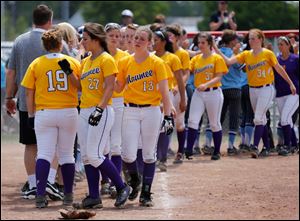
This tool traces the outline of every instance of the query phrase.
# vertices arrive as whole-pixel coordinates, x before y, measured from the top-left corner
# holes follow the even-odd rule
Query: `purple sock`
[[[185,131],[177,131],[177,135],[178,143],[179,147],[178,145],[178,151],[179,153],[183,153],[184,151],[184,145],[186,138],[186,136]]]
[[[268,150],[270,149],[270,145],[269,134],[268,129],[269,131],[267,124],[266,126],[265,124],[263,133],[262,138],[264,146]]]
[[[88,165],[84,165],[86,175],[88,184],[89,192],[89,196],[94,199],[98,199],[100,197],[99,188],[99,183],[100,177],[99,170],[91,165],[90,164]]]
[[[291,145],[294,147],[298,146],[297,145],[297,139],[295,131],[292,127],[291,129]]]
[[[64,187],[64,192],[65,194],[69,193],[73,193],[74,176],[75,172],[75,164],[73,163],[69,164],[64,164],[61,166],[61,170],[63,179]]]
[[[101,173],[102,180],[101,181],[102,183],[106,183],[109,182],[109,179],[107,175],[104,171],[100,171]],[[108,159],[109,158],[109,154],[105,154],[107,155],[103,155]]]
[[[152,184],[155,172],[155,162],[153,163],[144,163],[144,168],[143,181],[143,185],[150,185]]]
[[[37,195],[39,196],[43,196],[46,194],[46,190],[47,180],[49,174],[50,168],[50,163],[47,161],[43,159],[38,159],[36,163],[36,177]]]
[[[143,174],[144,165],[142,153],[142,149],[138,149],[137,154],[137,162],[138,170],[139,174],[143,175],[141,174]]]
[[[214,147],[214,154],[216,154],[220,153],[220,149],[222,140],[222,130],[221,130],[217,132],[213,132],[213,137],[215,149]]]
[[[186,151],[189,153],[193,153],[193,147],[197,136],[198,130],[196,129],[190,128],[189,126],[188,131],[187,142],[187,146]]]
[[[138,172],[137,165],[136,159],[135,161],[131,163],[127,163],[123,161],[124,165],[125,165],[125,169],[127,169],[129,174],[133,173],[137,173]]]
[[[164,133],[160,133],[157,146],[157,158],[159,161],[166,162],[167,158],[167,153],[170,141],[169,136]]]
[[[256,125],[254,131],[254,143],[253,143],[257,148],[259,144],[259,143],[264,131],[264,125]]]
[[[104,171],[108,176],[111,181],[113,182],[116,187],[117,191],[119,191],[125,187],[125,185],[118,171],[112,162],[107,158],[105,158],[105,159],[101,165],[97,168],[101,171]]]
[[[114,155],[116,156],[112,156],[111,159],[111,160],[115,166],[119,173],[120,174],[121,174],[122,166],[122,160],[120,155]],[[111,186],[114,186],[114,184],[111,180]]]
[[[291,140],[291,131],[292,133],[290,125],[286,125],[281,127],[283,132],[284,140],[284,145],[289,146],[290,146]]]

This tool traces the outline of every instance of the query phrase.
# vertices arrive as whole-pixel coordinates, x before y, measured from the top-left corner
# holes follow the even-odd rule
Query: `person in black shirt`
[[[236,12],[232,11],[229,13],[227,9],[228,7],[228,1],[218,1],[218,11],[214,13],[211,17],[209,25],[211,31],[221,31],[225,29],[230,29],[235,30],[237,29],[237,25],[235,19],[235,13]]]

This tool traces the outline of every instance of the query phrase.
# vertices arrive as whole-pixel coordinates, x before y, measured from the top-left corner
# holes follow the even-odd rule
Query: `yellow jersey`
[[[201,54],[194,56],[191,61],[191,70],[194,74],[194,85],[196,88],[201,84],[203,84],[209,81],[214,78],[216,73],[221,73],[225,74],[229,71],[228,70],[227,66],[223,58],[219,55],[215,53],[204,59],[202,54]],[[219,87],[222,85],[220,81],[215,84],[208,87],[210,88],[215,87]]]
[[[174,72],[182,69],[182,65],[178,57],[178,56],[175,55],[169,52],[165,52],[165,54],[159,58],[163,59],[167,65],[168,77],[168,83],[169,89],[173,89],[177,84],[177,81],[174,75]]]
[[[180,48],[174,53],[180,60],[182,65],[182,69],[185,70],[190,69],[190,57],[188,52],[182,48]]]
[[[23,87],[35,90],[35,100],[36,110],[47,109],[59,109],[77,107],[78,105],[78,100],[77,89],[71,82],[68,76],[63,72],[57,62],[64,59],[67,59],[74,74],[79,78],[80,72],[80,63],[75,59],[69,56],[59,53],[49,53],[51,54],[44,55],[37,58],[30,64],[27,70],[21,83]]]
[[[123,84],[125,84],[124,97],[125,102],[137,104],[141,105],[146,104],[150,104],[154,106],[160,106],[161,95],[158,87],[158,83],[163,80],[167,80],[168,78],[166,69],[166,65],[162,59],[153,54],[149,54],[149,56],[141,63],[136,62],[133,55],[128,56],[124,58],[119,61],[119,73],[117,76],[117,80]]]
[[[128,52],[120,50],[121,49],[117,49],[117,50],[116,54],[112,57],[116,60],[115,61],[118,68],[118,64],[119,60],[125,57],[131,55]],[[119,93],[118,93],[114,91],[113,94],[113,96],[111,97],[115,98],[119,97],[123,97],[123,92]]]
[[[271,51],[267,49],[263,48],[261,52],[259,54],[255,55],[253,54],[252,50],[248,50],[244,51],[236,56],[237,61],[242,64],[245,63],[249,86],[261,86],[267,84],[272,84],[274,80],[274,74],[273,69],[272,67],[276,65],[278,62],[276,57],[274,53]]]
[[[118,71],[115,60],[111,55],[106,52],[104,52],[92,61],[91,59],[91,55],[86,58],[82,61],[82,66],[81,77],[80,75],[82,90],[81,101],[80,108],[87,108],[97,106],[100,102],[103,96],[104,92],[104,79],[111,75],[117,75]],[[112,103],[111,98],[108,104],[111,105]]]

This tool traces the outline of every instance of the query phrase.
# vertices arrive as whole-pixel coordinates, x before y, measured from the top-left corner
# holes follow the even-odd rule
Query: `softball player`
[[[105,150],[104,154],[108,154],[110,152],[111,157],[111,161],[113,162],[117,169],[120,174],[122,169],[121,148],[121,130],[123,114],[124,107],[124,103],[123,92],[119,93],[113,92],[112,101],[112,106],[114,110],[114,122],[111,130],[108,150]],[[119,49],[118,48],[119,41],[120,37],[120,26],[116,23],[108,23],[104,29],[107,35],[107,43],[109,52],[113,57],[117,65],[120,59],[129,55],[128,53]],[[108,192],[111,194],[112,198],[115,198],[116,192],[115,186],[112,183]],[[104,192],[103,189],[102,187],[101,191]],[[103,179],[103,173],[102,175],[102,181]],[[104,187],[106,186],[104,185],[101,186]]]
[[[290,91],[294,94],[296,93],[296,88],[283,68],[278,62],[273,52],[263,47],[265,37],[262,31],[258,29],[251,29],[249,32],[249,42],[251,50],[243,52],[230,58],[225,57],[214,44],[214,50],[223,57],[227,65],[231,65],[237,63],[246,64],[246,71],[248,76],[249,90],[251,103],[254,113],[254,122],[255,126],[254,135],[254,142],[250,147],[251,157],[257,158],[259,155],[258,145],[263,135],[267,141],[268,132],[266,115],[267,109],[271,106],[275,93],[273,85],[274,77],[273,68],[287,81],[290,87]],[[269,146],[266,141],[265,145],[260,154],[265,157],[269,152]]]
[[[121,154],[123,162],[127,169],[130,177],[130,185],[133,189],[129,199],[134,200],[138,195],[140,182],[136,161],[139,138],[141,135],[142,145],[142,151],[144,164],[142,188],[141,194],[139,200],[141,206],[153,206],[151,195],[151,187],[153,180],[155,171],[156,151],[156,146],[161,124],[161,117],[160,102],[162,98],[165,117],[163,123],[165,130],[169,135],[173,130],[173,120],[171,116],[171,109],[172,105],[169,96],[168,89],[167,76],[164,62],[159,58],[148,51],[149,44],[151,44],[152,37],[152,33],[150,29],[145,27],[139,27],[134,37],[134,43],[135,51],[134,55],[129,56],[119,61],[119,72],[117,79],[115,90],[119,92],[125,88],[124,92],[125,106],[122,127],[122,150]]]
[[[222,138],[222,129],[220,119],[224,97],[221,88],[221,77],[229,71],[224,61],[221,56],[213,53],[212,50],[213,40],[211,35],[207,33],[201,33],[199,36],[199,48],[203,54],[198,55],[192,58],[191,63],[191,70],[194,75],[194,84],[196,88],[191,101],[188,125],[188,134],[186,156],[189,160],[193,153],[193,146],[195,141],[200,120],[206,108],[211,128],[213,132],[213,137],[215,148],[211,158],[213,160],[220,160],[220,149]]]
[[[50,163],[53,159],[57,150],[59,165],[60,163],[64,184],[64,196],[63,205],[71,205],[73,201],[73,188],[75,165],[73,155],[73,143],[75,138],[77,125],[78,113],[76,107],[78,105],[77,90],[79,86],[80,63],[74,58],[61,54],[62,46],[62,37],[59,29],[53,29],[45,32],[42,36],[43,45],[49,53],[34,60],[29,66],[21,84],[26,88],[26,100],[29,114],[28,123],[30,127],[35,129],[37,141],[38,154],[37,152],[36,171],[37,188],[36,205],[37,208],[43,208],[47,206],[46,191],[47,179],[50,168]],[[64,73],[59,66],[62,60],[68,63],[70,71]]]
[[[173,49],[172,44],[169,39],[167,33],[164,31],[159,30],[154,32],[154,46],[155,54],[159,57],[164,60],[167,65],[166,67],[170,76],[169,77],[168,82],[170,92],[170,96],[173,104],[176,109],[177,115],[175,120],[175,124],[178,131],[179,130],[184,129],[184,114],[179,113],[181,112],[184,113],[186,106],[186,96],[185,89],[182,77],[182,66],[180,61],[178,57],[173,54]],[[159,161],[158,167],[163,171],[166,171],[167,152],[169,145],[170,141],[169,136],[166,135],[164,131],[160,134],[158,141],[157,148],[157,153]],[[179,90],[179,95],[178,93],[174,96],[172,89],[177,86]],[[183,148],[180,152],[183,153]]]
[[[81,148],[82,158],[85,168],[89,190],[89,195],[77,206],[81,208],[87,208],[102,207],[102,203],[99,194],[99,170],[104,172],[116,186],[117,192],[117,198],[114,205],[117,207],[123,206],[129,195],[131,188],[124,183],[118,171],[114,165],[109,159],[104,157],[103,152],[108,140],[114,119],[114,112],[111,106],[111,98],[113,91],[115,76],[118,72],[114,59],[107,52],[107,45],[105,40],[106,36],[102,25],[95,23],[87,23],[84,27],[83,38],[82,43],[86,51],[90,51],[91,55],[82,61],[82,68],[81,81],[82,91],[80,108],[81,108],[79,119],[78,136],[79,143]]]
[[[289,76],[296,87],[297,93],[293,95],[289,89],[288,84],[284,81],[280,75],[275,75],[276,100],[281,118],[280,117],[280,122],[283,133],[284,139],[284,145],[279,151],[279,155],[287,155],[297,149],[297,142],[290,143],[292,142],[291,135],[293,128],[293,122],[292,117],[299,105],[299,56],[295,54],[290,53],[291,44],[288,38],[283,36],[278,38],[278,47],[281,54],[277,58],[280,65],[283,66]]]
[[[180,37],[182,33],[180,26],[175,25],[171,25],[166,27],[166,31],[168,34],[168,36],[173,45],[174,54],[177,55],[181,62],[183,71],[183,77],[182,75],[183,81],[185,86],[190,74],[190,60],[189,53],[185,50],[179,46],[180,41]],[[184,146],[186,138],[185,127],[184,121],[185,109],[179,108],[181,109],[178,113],[176,118],[178,119],[176,127],[177,131],[178,146],[178,150],[175,159],[173,163],[182,163]],[[176,101],[177,105],[179,100],[178,88],[176,85],[172,90],[174,99],[174,103]],[[185,97],[187,96],[185,93]]]

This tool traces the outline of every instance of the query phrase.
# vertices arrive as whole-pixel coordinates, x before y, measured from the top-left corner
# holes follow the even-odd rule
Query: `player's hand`
[[[172,90],[173,95],[174,95],[175,97],[178,92],[178,87],[174,87]]]
[[[71,73],[72,75],[73,70],[71,69],[70,64],[66,59],[62,59],[64,60],[58,61],[58,63],[61,68],[65,73],[68,77]]]
[[[101,119],[103,111],[103,109],[99,107],[96,107],[96,108],[91,114],[89,118],[89,124],[92,126],[97,126],[99,122]]]
[[[179,107],[181,112],[184,112],[186,110],[187,104],[185,99],[181,99],[180,102]]]
[[[204,91],[208,88],[207,87],[205,84],[202,84],[198,86],[197,89],[199,92]]]
[[[10,99],[6,99],[6,105],[7,113],[10,117],[11,115],[16,113],[16,103],[14,99],[8,98]]]
[[[293,83],[292,85],[291,83],[290,88],[290,89],[293,95],[295,95],[297,92],[296,88]]]
[[[165,115],[162,123],[161,129],[165,129],[164,130],[167,136],[168,135],[169,135],[173,132],[174,128],[174,120],[172,115],[170,116]]]
[[[27,125],[29,128],[34,129],[34,121],[35,117],[28,117],[27,121]]]

